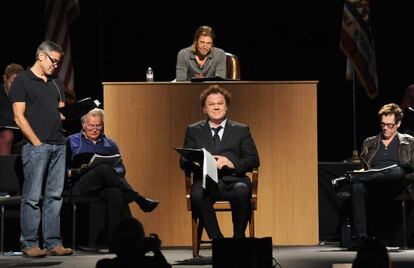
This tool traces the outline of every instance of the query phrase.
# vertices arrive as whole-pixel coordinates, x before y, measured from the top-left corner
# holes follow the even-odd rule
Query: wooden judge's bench
[[[256,237],[271,236],[275,245],[315,245],[319,243],[318,225],[317,92],[317,81],[274,81],[258,82],[239,81],[198,83],[182,82],[173,83],[169,82],[138,83],[130,82],[104,82],[105,133],[118,143],[127,169],[127,178],[131,185],[143,195],[160,201],[159,207],[152,213],[143,213],[135,203],[130,205],[133,215],[143,222],[147,234],[153,232],[159,234],[163,246],[191,246],[191,217],[186,207],[184,173],[179,167],[179,155],[173,150],[173,146],[182,146],[186,127],[190,124],[205,118],[199,103],[199,93],[211,84],[219,84],[232,92],[232,99],[229,111],[229,118],[249,125],[260,155],[261,165],[259,171],[258,208],[255,215],[256,219],[255,231]],[[218,212],[220,225],[225,236],[232,236],[232,226],[230,214]]]

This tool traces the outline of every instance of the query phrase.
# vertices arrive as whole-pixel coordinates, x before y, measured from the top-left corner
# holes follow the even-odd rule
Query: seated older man
[[[93,154],[106,155],[110,155],[121,154],[116,143],[102,132],[104,121],[104,110],[96,108],[81,117],[82,128],[81,132],[71,135],[67,137],[68,175],[72,185],[72,193],[75,195],[92,195],[99,196],[107,201],[108,205],[109,225],[110,232],[122,218],[130,216],[129,208],[126,215],[125,211],[126,205],[134,201],[145,212],[151,212],[158,206],[159,202],[142,196],[130,186],[125,178],[126,170],[122,160],[118,162],[115,166],[105,163],[100,164],[92,167],[88,167],[88,163]]]

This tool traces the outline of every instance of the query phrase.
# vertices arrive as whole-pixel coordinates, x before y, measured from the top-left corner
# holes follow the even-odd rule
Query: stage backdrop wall
[[[257,146],[261,161],[258,194],[258,209],[256,213],[256,237],[272,236],[274,245],[316,245],[318,241],[317,126],[317,81],[278,81],[276,82],[220,82],[221,86],[231,90],[232,100],[229,112],[229,118],[249,125]],[[159,234],[164,246],[191,246],[191,226],[190,213],[186,209],[184,175],[179,166],[179,156],[171,147],[182,146],[186,126],[194,122],[204,119],[199,102],[199,93],[211,83],[156,83],[104,82],[105,133],[117,141],[127,168],[127,178],[133,187],[142,194],[160,201],[160,205],[153,213],[145,214],[134,204],[130,205],[134,216],[142,220],[147,233],[154,232]],[[230,215],[226,213],[218,218],[225,236],[232,236],[232,227]]]

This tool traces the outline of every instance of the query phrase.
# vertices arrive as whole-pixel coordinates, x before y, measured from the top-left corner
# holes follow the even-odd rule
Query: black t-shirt
[[[64,88],[62,83],[57,77],[49,77],[47,82],[35,75],[30,69],[30,68],[18,75],[11,86],[9,96],[12,102],[26,102],[25,116],[31,127],[42,143],[55,144],[65,144],[65,138],[62,131],[62,127],[60,115],[58,107],[60,101],[65,102]]]
[[[12,108],[12,104],[5,90],[4,85],[3,85],[1,86],[0,87],[0,129],[1,131],[2,127],[9,126],[17,126],[14,120],[14,117]]]
[[[395,136],[392,141],[391,141],[387,147],[382,143],[384,142],[380,142],[380,146],[374,157],[372,161],[372,168],[382,168],[395,164],[400,164],[399,161],[399,157],[398,153],[399,149],[399,141],[397,136]]]

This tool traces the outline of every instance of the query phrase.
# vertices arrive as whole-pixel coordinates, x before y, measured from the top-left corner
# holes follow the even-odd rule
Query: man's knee
[[[249,200],[251,197],[251,189],[247,184],[240,182],[239,182],[235,184],[233,188],[233,196],[238,199],[245,200]]]
[[[191,188],[190,197],[191,202],[194,203],[198,204],[204,201],[205,201],[204,194],[204,188],[203,190],[201,181],[195,181],[192,186]]]
[[[117,188],[113,187],[109,187],[109,188],[102,189],[100,195],[101,198],[108,200],[108,202],[112,201],[123,202],[123,194],[121,190]]]
[[[364,193],[366,191],[366,187],[363,183],[359,182],[354,182],[350,184],[350,192],[353,193]]]
[[[112,168],[110,165],[105,164],[101,164],[99,165],[98,165],[92,168],[92,170],[93,170],[102,176],[103,175],[109,174],[114,172],[113,166]]]
[[[204,201],[204,197],[203,190],[201,189],[192,189],[191,193],[190,194],[190,199],[192,203],[198,204]]]

